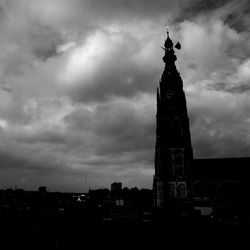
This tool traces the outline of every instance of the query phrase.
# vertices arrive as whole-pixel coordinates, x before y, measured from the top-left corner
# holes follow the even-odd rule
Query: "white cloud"
[[[102,181],[107,187],[113,181],[119,180],[130,186],[152,186],[155,133],[155,90],[164,66],[162,60],[163,52],[160,47],[165,42],[165,25],[170,25],[170,35],[174,42],[180,39],[182,50],[177,52],[177,65],[183,79],[186,92],[192,132],[193,144],[196,156],[235,156],[249,152],[249,58],[250,54],[248,29],[242,30],[247,19],[245,12],[237,18],[228,15],[242,12],[244,4],[236,2],[226,5],[222,2],[203,8],[206,4],[178,1],[129,1],[93,0],[89,1],[43,0],[21,0],[19,1],[0,1],[1,14],[0,61],[0,148],[1,170],[5,185],[17,183],[35,188],[43,183],[54,188],[82,190],[82,176],[87,175],[89,184],[95,187]]]
[[[240,35],[219,20],[214,19],[210,20],[199,19],[194,21],[185,21],[180,24],[180,31],[181,37],[184,53],[181,58],[183,67],[188,71],[190,70],[190,66],[193,66],[195,71],[195,75],[204,78],[210,78],[211,73],[219,71],[229,71],[234,69],[234,63],[227,53],[227,50],[230,45],[237,43],[240,39]]]
[[[239,65],[238,69],[237,76],[244,81],[247,81],[250,87],[250,59],[249,59],[247,60],[240,65]]]

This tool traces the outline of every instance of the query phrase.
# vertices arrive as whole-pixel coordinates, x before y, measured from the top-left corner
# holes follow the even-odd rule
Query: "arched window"
[[[177,149],[175,152],[175,160],[176,172],[176,176],[183,176],[184,174],[184,150],[182,149]]]
[[[179,199],[183,199],[186,198],[186,189],[184,184],[180,184],[178,187],[178,191],[177,189],[178,193],[178,197]]]

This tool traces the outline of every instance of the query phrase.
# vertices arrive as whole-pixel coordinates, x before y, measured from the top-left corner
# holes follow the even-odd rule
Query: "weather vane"
[[[169,26],[165,27],[167,28],[167,37],[169,37]]]
[[[181,49],[181,45],[180,42],[177,42],[174,47],[179,50]],[[167,38],[169,38],[170,40],[169,35],[169,26],[166,26],[167,32]],[[161,47],[162,49],[166,51],[166,48]]]

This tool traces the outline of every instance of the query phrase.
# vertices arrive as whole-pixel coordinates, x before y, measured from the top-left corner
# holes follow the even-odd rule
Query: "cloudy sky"
[[[170,26],[170,35],[173,40],[182,43],[182,50],[176,52],[178,58],[177,65],[183,79],[189,112],[193,149],[196,158],[213,157],[229,157],[250,156],[250,0],[244,0],[103,0],[0,0],[0,188],[16,187],[35,190],[42,185],[53,191],[84,191],[90,188],[110,187],[111,182],[120,181],[126,186],[151,188],[154,170],[155,118],[156,107],[155,92],[164,66],[162,60],[163,52],[160,47],[164,42],[166,35],[166,26]]]

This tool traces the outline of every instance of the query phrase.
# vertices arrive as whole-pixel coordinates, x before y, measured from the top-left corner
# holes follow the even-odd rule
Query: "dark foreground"
[[[179,219],[173,218],[166,221],[145,221],[133,219],[109,220],[97,221],[79,217],[76,213],[75,215],[39,216],[21,215],[23,216],[7,216],[1,217],[1,232],[0,249],[73,249],[112,248],[118,249],[123,248],[131,249],[135,248],[142,249],[149,246],[155,249],[170,249],[170,246],[177,248],[182,247],[202,248],[206,246],[215,247],[219,244],[227,245],[236,244],[237,248],[244,243],[248,244],[250,229],[247,225],[226,225],[212,224],[205,221],[200,221],[183,218]]]

